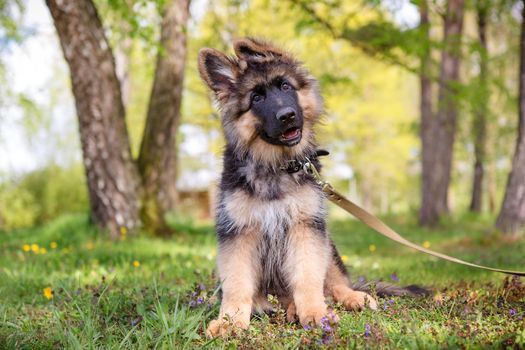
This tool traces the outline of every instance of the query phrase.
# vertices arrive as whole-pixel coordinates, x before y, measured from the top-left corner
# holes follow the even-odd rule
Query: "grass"
[[[255,316],[250,329],[227,339],[208,340],[204,334],[207,323],[218,314],[218,297],[213,273],[215,252],[215,240],[212,227],[187,223],[178,224],[179,234],[171,240],[144,236],[129,238],[125,234],[120,242],[112,242],[91,227],[84,215],[65,216],[42,227],[0,234],[0,348],[15,349],[51,349],[55,348],[90,349],[175,349],[202,347],[219,348],[315,348],[323,346],[345,348],[525,348],[525,284],[523,280],[506,278],[502,275],[463,267],[420,254],[381,237],[354,221],[339,221],[330,223],[334,238],[354,278],[382,279],[401,284],[417,283],[432,288],[436,296],[422,299],[392,298],[380,300],[381,310],[356,313],[342,311],[334,305],[341,319],[339,325],[305,330],[300,325],[286,323],[283,309],[270,316]],[[385,219],[415,242],[430,244],[431,248],[478,263],[522,270],[525,265],[525,240],[506,241],[486,229],[491,225],[490,218],[467,217],[447,222],[438,230],[423,230],[410,221],[405,222],[398,218]]]

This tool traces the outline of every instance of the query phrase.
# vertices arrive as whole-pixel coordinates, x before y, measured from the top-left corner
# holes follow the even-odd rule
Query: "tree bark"
[[[470,210],[478,213],[482,211],[483,197],[483,190],[484,168],[486,149],[486,141],[487,129],[486,120],[488,101],[489,97],[487,81],[487,71],[488,51],[486,35],[487,28],[486,25],[488,11],[487,4],[484,0],[478,0],[477,5],[477,17],[479,41],[480,46],[479,55],[479,70],[478,85],[479,93],[476,99],[476,105],[474,113],[473,127],[475,155],[474,172]]]
[[[79,125],[83,156],[88,185],[92,220],[97,224],[108,229],[113,237],[118,237],[121,232],[135,229],[139,224],[138,172],[131,156],[127,131],[125,123],[125,112],[122,101],[120,88],[115,69],[114,58],[103,30],[101,22],[95,7],[91,0],[45,0],[52,16],[60,41],[64,56],[69,66]]]
[[[118,46],[114,49],[115,56],[116,73],[120,83],[121,92],[123,104],[126,110],[128,108],[130,101],[131,92],[130,69],[130,53],[132,49],[132,45],[133,43],[131,37],[127,37],[122,39]]]
[[[522,1],[523,5],[522,21],[520,47],[519,95],[518,97],[519,109],[518,135],[514,157],[513,156],[512,169],[508,178],[505,194],[502,206],[496,222],[496,227],[505,233],[515,235],[524,231],[525,221],[525,1]]]
[[[438,99],[439,103],[437,115],[422,123],[422,203],[420,213],[420,225],[433,225],[437,224],[442,214],[448,213],[448,190],[451,174],[453,147],[457,125],[457,104],[454,97],[457,89],[455,85],[459,79],[460,53],[460,45],[463,23],[464,0],[448,0],[444,24],[444,36],[440,70]]]
[[[428,201],[429,199],[426,193],[428,182],[426,175],[428,167],[431,165],[431,160],[432,152],[430,152],[432,146],[430,142],[432,138],[431,131],[436,128],[432,125],[435,123],[433,116],[432,103],[432,85],[430,67],[431,69],[431,52],[429,43],[430,35],[430,25],[428,4],[426,0],[421,0],[419,9],[420,11],[420,30],[422,49],[420,64],[420,119],[421,117],[420,133],[422,153],[422,170],[423,174],[421,184],[421,194],[422,201],[421,205],[420,220],[423,220],[422,216],[424,211],[429,205]]]
[[[177,160],[176,135],[179,124],[186,53],[186,26],[189,14],[189,0],[170,0],[166,5],[161,27],[161,49],[158,54],[154,82],[149,104],[146,124],[139,157],[139,168],[143,182],[144,197],[143,202],[142,218],[146,229],[161,234],[169,232],[165,219],[165,214],[174,209],[177,199],[176,182]]]

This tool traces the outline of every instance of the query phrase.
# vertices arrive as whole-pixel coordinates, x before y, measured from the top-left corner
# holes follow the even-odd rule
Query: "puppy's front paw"
[[[224,318],[222,319],[217,319],[210,322],[206,331],[206,335],[211,338],[219,336],[224,337],[229,335],[236,329],[248,329],[249,324],[244,322],[238,321],[240,320],[235,321]]]
[[[362,310],[367,306],[373,310],[377,310],[377,301],[367,293],[359,291],[355,291],[351,290],[344,297],[342,301],[343,304],[347,310]]]
[[[219,336],[224,336],[228,334],[229,332],[229,324],[230,323],[225,320],[221,320],[218,319],[210,321],[210,322],[206,331],[206,335],[211,338]]]
[[[339,320],[336,314],[332,311],[328,311],[326,304],[321,304],[321,305],[309,307],[305,310],[299,313],[299,318],[300,322],[303,326],[307,326],[311,325],[318,326],[323,325],[327,322],[333,324],[338,322]]]

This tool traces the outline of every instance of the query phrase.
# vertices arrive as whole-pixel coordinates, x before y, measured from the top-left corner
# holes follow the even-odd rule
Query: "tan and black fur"
[[[319,324],[324,316],[331,317],[325,299],[329,296],[351,311],[366,307],[377,309],[377,301],[365,292],[352,288],[347,272],[326,229],[325,219],[326,213],[323,193],[310,176],[301,171],[291,173],[281,169],[291,160],[313,159],[318,170],[320,165],[315,156],[317,147],[313,129],[323,111],[322,100],[317,82],[292,55],[269,43],[258,39],[246,38],[234,42],[235,56],[231,57],[213,49],[202,49],[199,54],[199,71],[204,81],[214,93],[220,109],[226,142],[224,162],[216,214],[216,227],[219,245],[218,254],[218,272],[223,292],[219,318],[211,322],[207,333],[212,336],[226,334],[233,326],[245,328],[249,325],[251,313],[270,309],[266,295],[275,295],[287,310],[289,320],[299,319],[302,324]],[[406,289],[391,289],[391,295],[412,293]]]

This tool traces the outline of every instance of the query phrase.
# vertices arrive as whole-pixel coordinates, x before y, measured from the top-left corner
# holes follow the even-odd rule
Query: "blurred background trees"
[[[437,225],[444,216],[473,210],[481,215],[494,215],[500,210],[497,228],[510,233],[524,232],[525,208],[524,141],[523,132],[523,92],[519,95],[519,70],[523,1],[495,0],[402,1],[220,0],[175,0],[47,1],[50,11],[38,0],[5,0],[0,3],[0,107],[0,227],[9,229],[37,224],[68,211],[90,211],[95,222],[110,229],[115,236],[142,225],[147,232],[168,234],[170,216],[208,217],[214,182],[220,171],[221,139],[219,117],[196,71],[197,49],[207,46],[231,52],[232,39],[248,35],[267,37],[294,51],[320,81],[326,104],[326,116],[318,131],[319,142],[333,153],[325,162],[324,176],[365,206],[381,214],[401,214],[419,218],[422,225]],[[32,63],[50,57],[43,66],[34,63],[44,78],[19,64],[25,54]],[[40,58],[36,40],[47,44]],[[61,55],[57,32],[66,60]]]

